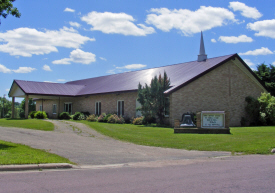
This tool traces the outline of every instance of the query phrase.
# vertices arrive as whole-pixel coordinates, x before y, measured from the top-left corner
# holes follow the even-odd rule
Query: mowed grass
[[[0,165],[22,164],[31,164],[52,163],[73,163],[71,162],[67,159],[62,157],[55,154],[48,153],[47,151],[30,148],[29,146],[18,144],[13,143],[0,140]]]
[[[235,127],[231,128],[231,134],[174,134],[173,129],[169,128],[139,126],[128,124],[122,124],[124,125],[116,124],[101,123],[95,122],[81,121],[97,131],[103,134],[111,137],[120,140],[142,145],[182,149],[190,150],[213,151],[228,151],[234,153],[239,152],[245,154],[271,154],[271,149],[275,148],[275,127],[270,126],[268,127]]]
[[[45,120],[33,119],[0,119],[0,126],[5,127],[14,127],[30,129],[41,130],[48,131],[52,131],[54,130],[54,126],[51,122],[43,121]]]

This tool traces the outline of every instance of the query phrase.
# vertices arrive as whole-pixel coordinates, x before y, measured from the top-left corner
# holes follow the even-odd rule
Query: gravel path
[[[71,161],[81,165],[95,165],[118,164],[134,162],[154,161],[165,160],[172,160],[191,159],[206,158],[222,156],[229,156],[230,152],[218,152],[190,151],[166,148],[152,147],[133,144],[112,139],[99,133],[85,125],[81,123],[70,122],[55,120],[48,120],[55,125],[55,131],[44,131],[5,127],[0,127],[0,139],[6,141],[12,141],[10,142],[25,144],[34,148],[40,149],[44,149],[52,153],[54,153],[67,158]]]

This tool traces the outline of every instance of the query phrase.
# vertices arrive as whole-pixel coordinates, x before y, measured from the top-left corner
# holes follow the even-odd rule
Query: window
[[[67,113],[72,114],[72,103],[64,103],[64,112],[69,112]]]
[[[117,102],[117,115],[120,116],[124,116],[124,101],[120,100],[118,101]]]
[[[53,114],[56,114],[57,112],[57,105],[55,104],[53,104]]]
[[[164,113],[165,117],[169,117],[169,108],[170,106],[169,97],[166,97],[165,100],[165,107],[164,111],[166,111]]]
[[[101,102],[96,102],[95,105],[95,114],[97,115],[101,115]]]
[[[43,111],[43,106],[41,104],[39,107],[39,111]]]

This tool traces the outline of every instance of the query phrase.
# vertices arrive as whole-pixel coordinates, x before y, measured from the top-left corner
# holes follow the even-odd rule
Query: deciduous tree
[[[10,14],[18,18],[20,18],[21,14],[16,7],[13,7],[13,2],[16,0],[0,0],[0,16],[4,17],[5,18]],[[1,20],[0,23],[1,25]]]

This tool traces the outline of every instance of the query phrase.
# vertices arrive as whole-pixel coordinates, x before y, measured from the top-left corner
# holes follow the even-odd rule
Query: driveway
[[[20,143],[39,149],[44,149],[52,153],[54,153],[67,158],[71,161],[81,165],[96,165],[119,164],[134,162],[162,161],[190,159],[198,159],[225,156],[229,156],[231,152],[191,151],[167,148],[152,147],[133,144],[112,139],[101,134],[81,123],[70,122],[55,120],[48,120],[55,125],[55,131],[42,131],[27,129],[4,127],[0,127],[0,139],[6,141],[10,141],[14,143]]]

